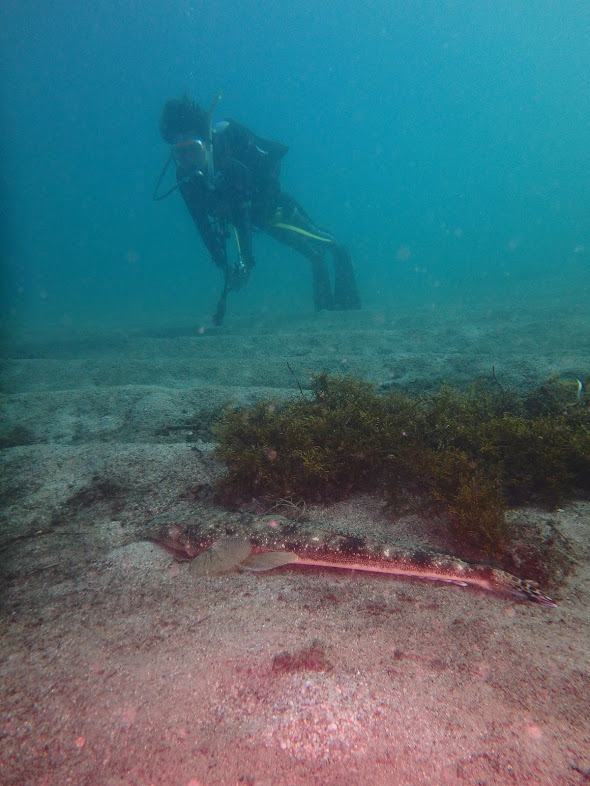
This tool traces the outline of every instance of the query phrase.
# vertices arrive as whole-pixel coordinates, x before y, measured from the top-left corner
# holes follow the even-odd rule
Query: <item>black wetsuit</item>
[[[177,168],[177,182],[188,209],[215,264],[221,268],[226,278],[226,289],[222,298],[232,286],[226,247],[229,225],[235,226],[240,257],[246,277],[255,262],[252,250],[253,231],[263,231],[307,257],[312,264],[314,305],[316,309],[359,309],[360,301],[349,252],[329,233],[319,228],[295,199],[280,189],[280,164],[288,148],[282,144],[260,138],[242,124],[229,120],[219,125],[213,136],[214,179],[211,183],[206,177],[186,171],[180,164]],[[334,258],[334,294],[324,253],[329,248]],[[223,320],[223,314],[218,312],[217,321]]]

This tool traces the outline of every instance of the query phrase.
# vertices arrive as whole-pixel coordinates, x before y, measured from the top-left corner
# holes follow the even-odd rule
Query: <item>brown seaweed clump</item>
[[[289,497],[313,501],[337,500],[355,492],[380,491],[392,500],[410,492],[445,509],[451,532],[462,542],[491,557],[501,557],[511,536],[504,512],[510,504],[535,503],[553,507],[565,499],[586,496],[590,490],[590,411],[585,394],[577,395],[554,378],[523,394],[503,390],[495,380],[474,382],[466,391],[445,385],[433,396],[414,396],[400,391],[379,392],[376,385],[355,377],[322,373],[311,378],[311,396],[285,402],[264,400],[249,408],[227,408],[214,430],[219,441],[217,453],[228,470],[217,491],[226,503],[236,504],[255,497],[269,501]]]

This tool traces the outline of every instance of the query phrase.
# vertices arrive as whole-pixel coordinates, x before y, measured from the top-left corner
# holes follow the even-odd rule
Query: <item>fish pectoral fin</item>
[[[231,570],[242,563],[249,556],[251,549],[250,541],[237,537],[223,539],[216,542],[208,549],[193,559],[189,567],[190,572],[195,576],[207,576],[220,574]]]
[[[271,570],[280,566],[291,563],[297,560],[297,555],[289,552],[262,552],[264,553],[254,554],[249,556],[244,560],[240,562],[239,567],[252,571],[262,571]]]

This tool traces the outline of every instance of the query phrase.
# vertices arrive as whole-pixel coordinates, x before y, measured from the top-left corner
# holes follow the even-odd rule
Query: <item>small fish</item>
[[[286,564],[315,567],[344,569],[409,577],[446,583],[463,587],[474,586],[487,591],[511,595],[552,607],[557,604],[543,592],[535,581],[520,578],[489,565],[468,563],[456,557],[423,549],[411,549],[389,544],[361,535],[340,532],[316,523],[296,521],[279,516],[253,516],[248,520],[243,519],[224,525],[214,522],[180,527],[176,524],[166,525],[148,535],[149,539],[185,558],[193,558],[189,570],[196,576],[207,576],[226,572],[235,568],[256,571],[271,570]]]

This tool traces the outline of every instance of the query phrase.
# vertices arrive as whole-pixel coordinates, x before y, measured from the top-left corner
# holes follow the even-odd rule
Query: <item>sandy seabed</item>
[[[264,396],[298,396],[297,380],[307,386],[309,372],[347,370],[388,385],[416,391],[495,372],[506,386],[536,383],[555,372],[567,380],[589,373],[590,331],[574,296],[565,305],[463,306],[277,318],[268,316],[235,319],[216,331],[194,324],[165,330],[25,336],[11,342],[3,361],[1,558],[2,562],[0,781],[4,785],[209,786],[216,784],[488,784],[575,785],[590,782],[590,503],[577,500],[554,512],[526,509],[518,515],[550,518],[570,543],[576,567],[559,591],[557,608],[548,608],[470,589],[342,571],[285,567],[263,574],[235,572],[209,579],[191,577],[186,565],[143,538],[155,518],[181,524],[227,514],[212,503],[212,487],[221,469],[213,455],[208,420],[227,399],[249,404]],[[334,526],[445,549],[428,521],[385,512],[382,500],[367,495],[329,506],[308,506],[306,515]]]

